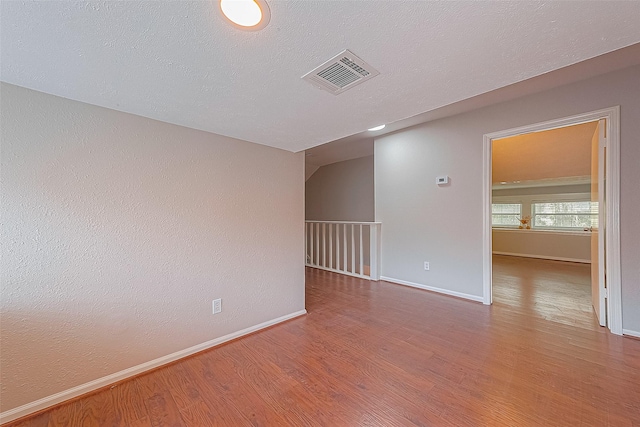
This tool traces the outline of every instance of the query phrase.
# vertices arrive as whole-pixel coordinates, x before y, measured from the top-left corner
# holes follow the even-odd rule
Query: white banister
[[[356,274],[355,263],[355,247],[354,228],[355,224],[351,224],[351,247],[350,245],[351,251],[351,273]]]
[[[336,224],[336,261],[335,265],[336,269],[340,269],[340,224]]]
[[[363,268],[364,264],[363,259],[363,235],[362,237],[363,226],[361,223],[359,226],[359,273],[363,275]]]
[[[306,266],[358,277],[379,281],[381,222],[326,221],[306,221],[306,234],[307,240],[306,245],[308,252],[306,259]]]
[[[317,223],[319,224],[315,224],[315,252],[316,256],[315,261],[316,264],[319,264],[320,255],[319,254],[319,225],[321,224]]]
[[[373,223],[369,226],[370,231],[369,251],[370,255],[370,280],[379,280],[380,274],[380,264],[381,250],[380,246],[381,228],[381,222]]]
[[[326,223],[323,223],[322,226],[322,266],[326,268],[327,263],[326,262]]]
[[[308,263],[312,262],[314,258],[314,254],[313,247],[314,249],[313,230],[313,224],[311,223],[307,223],[307,233],[308,243],[309,252],[307,256],[306,261]]]
[[[333,231],[332,233],[333,228],[333,224],[331,222],[328,227],[329,247],[329,268],[332,269],[333,267]]]
[[[347,259],[348,254],[347,243],[347,224],[343,224],[343,265],[341,271],[345,271],[346,272],[348,268]]]

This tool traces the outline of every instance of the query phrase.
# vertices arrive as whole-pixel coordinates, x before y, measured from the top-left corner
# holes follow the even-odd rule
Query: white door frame
[[[605,219],[606,243],[605,264],[606,268],[608,296],[607,301],[607,324],[613,334],[622,335],[622,312],[620,270],[620,227],[619,220],[620,182],[620,106],[600,110],[563,118],[501,131],[484,135],[483,152],[483,297],[483,303],[488,305],[492,303],[492,235],[491,212],[492,186],[492,140],[534,132],[541,131],[605,119],[607,124],[606,129],[607,140],[605,206],[607,215]]]

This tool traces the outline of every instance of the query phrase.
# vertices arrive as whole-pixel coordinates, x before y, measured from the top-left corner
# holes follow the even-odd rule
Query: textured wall
[[[318,169],[306,182],[305,191],[306,219],[310,220],[363,221],[373,221],[375,216],[374,211],[374,163],[373,156],[366,157],[329,164]]]
[[[1,375],[2,411],[206,341],[304,309],[303,155],[240,141],[2,84],[1,89],[2,158]],[[211,315],[213,298],[223,298],[223,313]]]
[[[515,100],[417,126],[376,140],[375,149],[376,220],[383,223],[381,268],[383,276],[434,286],[477,296],[482,296],[482,211],[483,135],[488,133],[619,105],[621,109],[621,197],[620,210],[621,232],[621,264],[623,328],[640,332],[640,229],[638,225],[640,166],[640,67],[636,66]],[[449,187],[436,187],[435,176],[447,174],[452,178]],[[421,263],[426,260],[431,260],[431,270],[425,272]]]

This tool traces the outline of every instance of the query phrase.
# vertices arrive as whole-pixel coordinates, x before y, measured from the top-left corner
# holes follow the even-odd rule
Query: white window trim
[[[530,201],[529,207],[531,219],[531,230],[542,231],[557,231],[563,233],[574,232],[578,232],[580,231],[587,234],[591,232],[587,231],[586,232],[578,227],[550,227],[534,226],[534,219],[533,204],[538,203],[572,202],[591,201],[591,193],[565,193],[563,194],[539,195],[533,196]]]
[[[506,198],[501,196],[502,197],[497,197],[492,199],[492,204],[519,204],[521,207],[520,217],[524,216],[524,206],[519,196],[514,197],[508,196]],[[492,228],[509,229],[518,229],[518,225],[495,225],[494,226],[492,222]],[[508,200],[502,200],[504,199],[510,199]],[[493,211],[492,214],[493,216]],[[512,214],[515,215],[517,214]]]
[[[527,232],[534,232],[551,231],[561,233],[586,234],[591,233],[577,228],[534,227],[533,222],[533,209],[532,207],[534,203],[584,201],[591,200],[591,193],[560,193],[556,194],[541,194],[529,195],[507,196],[493,196],[491,202],[494,203],[517,203],[521,204],[521,216],[531,216],[531,229],[524,230]],[[492,225],[492,228],[498,229],[521,230],[516,226],[496,226]]]

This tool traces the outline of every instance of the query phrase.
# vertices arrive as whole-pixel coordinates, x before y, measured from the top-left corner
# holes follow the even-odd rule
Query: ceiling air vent
[[[357,85],[378,75],[378,71],[348,50],[345,50],[334,57],[303,76],[302,79],[308,81],[315,86],[336,95],[341,93]]]

